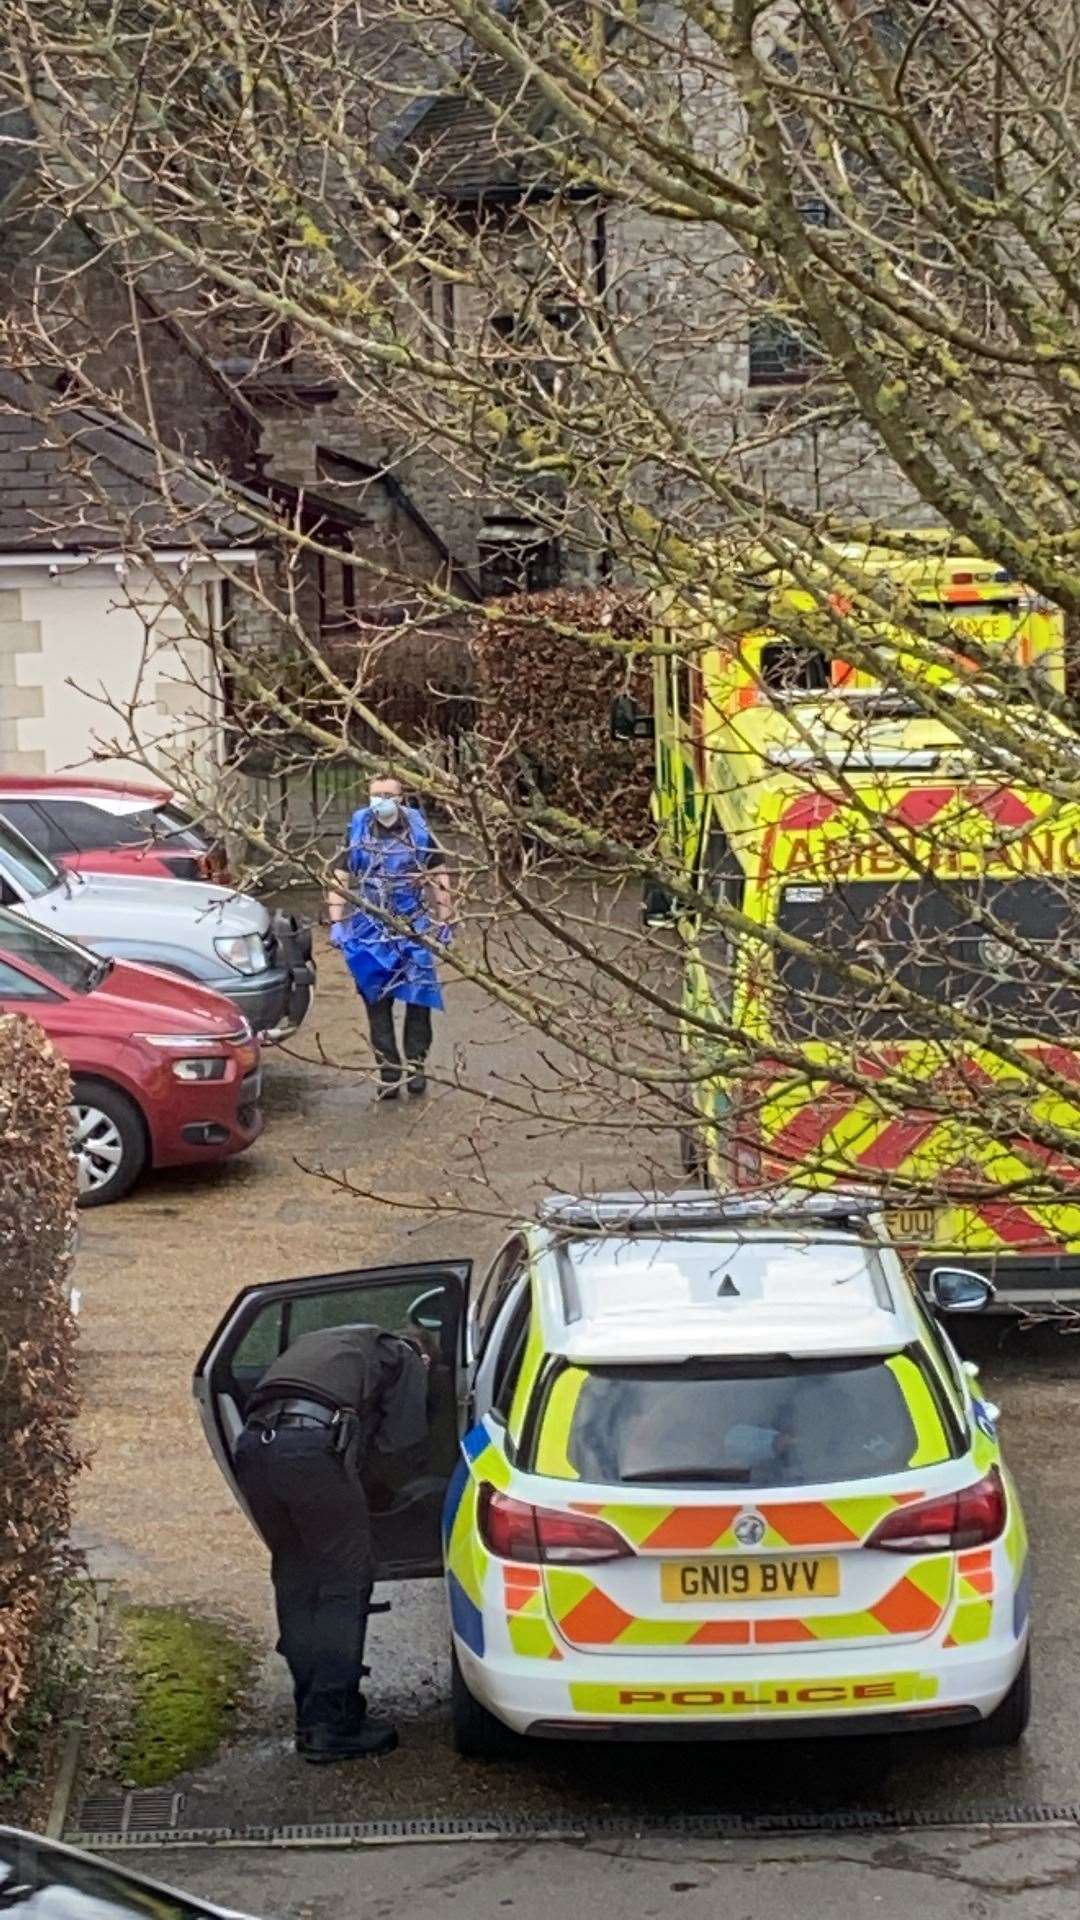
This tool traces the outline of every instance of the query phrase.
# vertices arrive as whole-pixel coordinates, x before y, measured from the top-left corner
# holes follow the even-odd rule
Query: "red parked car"
[[[0,810],[34,847],[59,865],[81,869],[230,885],[224,848],[200,827],[175,800],[169,787],[75,775],[0,775]]]
[[[82,1206],[102,1205],[122,1197],[146,1168],[218,1161],[248,1148],[261,1133],[259,1045],[246,1021],[226,999],[175,975],[101,957],[0,907],[0,1012],[25,1014],[38,1021],[68,1065],[73,1079],[72,1136]]]

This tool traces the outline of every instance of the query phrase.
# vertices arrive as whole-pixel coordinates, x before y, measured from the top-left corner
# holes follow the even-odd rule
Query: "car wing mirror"
[[[996,1290],[992,1283],[984,1276],[967,1269],[942,1266],[932,1269],[928,1284],[928,1298],[937,1310],[948,1313],[971,1313],[985,1310],[996,1297]]]
[[[425,1292],[413,1301],[408,1311],[408,1320],[411,1325],[423,1331],[441,1334],[444,1321],[443,1309],[446,1296],[446,1288],[439,1286]]]
[[[653,928],[677,925],[680,915],[680,908],[672,893],[656,880],[649,878],[643,884],[641,913],[643,925]]]
[[[639,709],[631,694],[622,693],[613,698],[610,710],[610,732],[612,738],[622,740],[651,739],[653,735],[653,719],[652,714]]]

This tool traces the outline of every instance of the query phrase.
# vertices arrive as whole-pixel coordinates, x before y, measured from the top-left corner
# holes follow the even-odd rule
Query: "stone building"
[[[227,332],[162,262],[142,263],[86,217],[62,217],[36,192],[34,131],[24,115],[0,110],[0,375],[0,559],[6,639],[0,634],[0,764],[10,770],[75,764],[102,751],[102,708],[64,701],[60,689],[71,675],[88,680],[121,705],[130,689],[135,627],[118,616],[152,526],[155,552],[187,564],[188,588],[158,632],[191,621],[193,647],[212,629],[220,648],[273,647],[287,654],[295,624],[342,659],[367,636],[408,626],[410,607],[432,585],[475,600],[476,583],[391,467],[371,457],[327,378],[237,354],[235,330]],[[226,490],[243,525],[244,576],[229,578],[211,556],[222,547]],[[387,689],[403,674],[415,691],[424,683],[423,632],[383,665]],[[175,707],[181,681],[171,654],[161,667]],[[151,457],[151,439],[167,451],[168,484]],[[125,593],[117,593],[117,567],[125,573]],[[90,615],[90,583],[101,590]],[[193,691],[200,727],[207,714]]]
[[[492,443],[459,468],[441,452],[437,433],[403,436],[400,411],[364,400],[327,365],[268,332],[265,315],[247,336],[243,314],[200,299],[175,268],[139,257],[85,214],[63,218],[33,193],[34,131],[14,110],[0,110],[0,251],[13,265],[0,292],[0,320],[11,360],[56,398],[92,397],[120,433],[151,432],[198,476],[218,475],[244,490],[259,530],[264,606],[235,594],[227,644],[266,643],[278,608],[277,643],[287,651],[291,621],[328,648],[347,648],[358,634],[400,626],[409,639],[384,658],[386,677],[425,680],[425,630],[410,619],[415,600],[434,585],[461,602],[521,589],[600,581],[613,573],[620,541],[602,508],[551,480],[522,481]],[[583,314],[611,329],[625,355],[647,364],[655,401],[746,484],[808,508],[917,519],[919,508],[788,323],[752,299],[746,261],[719,228],[675,222],[573,186],[555,162],[573,147],[542,94],[491,53],[458,47],[459,83],[431,85],[430,49],[410,48],[399,15],[366,9],[361,63],[380,75],[365,136],[430,211],[426,237],[464,235],[483,269],[474,285],[420,274],[411,290],[412,318],[427,352],[479,373],[525,351],[533,378],[548,379],[541,347],[521,318],[539,311],[542,338],[565,339],[569,362]],[[688,127],[721,161],[738,139],[738,116],[694,56],[692,23],[672,0],[647,0],[643,12],[661,49],[649,71],[627,70],[627,96],[655,129]],[[694,497],[661,459],[633,477],[640,495],[663,515],[702,527],[723,521],[719,501]],[[274,543],[275,523],[303,536]],[[609,71],[618,78],[619,48],[608,47]],[[388,120],[387,99],[409,103]],[[807,204],[807,220],[828,212]]]
[[[645,364],[657,401],[672,419],[691,424],[695,445],[752,487],[812,511],[827,510],[884,520],[919,520],[920,504],[790,322],[770,308],[743,255],[721,228],[649,215],[630,196],[607,203],[572,185],[573,173],[557,163],[574,152],[575,136],[559,123],[544,94],[494,53],[476,48],[461,57],[459,84],[420,97],[384,139],[384,151],[405,180],[477,247],[484,266],[484,287],[450,286],[436,278],[417,297],[431,315],[430,336],[449,352],[476,351],[477,334],[512,334],[515,298],[537,305],[537,288],[546,270],[553,310],[567,297],[600,310],[626,358]],[[558,502],[540,501],[532,520],[519,482],[501,491],[494,463],[480,489],[449,489],[436,464],[414,457],[405,464],[411,488],[490,591],[598,579],[611,564],[601,530],[593,523],[576,543],[573,525],[559,524]],[[732,159],[740,139],[738,109],[696,41],[692,19],[671,0],[646,0],[636,17],[656,36],[649,70],[620,75],[618,42],[607,33],[605,80],[620,86],[654,133],[690,131],[696,153],[721,165]],[[687,494],[659,462],[642,496],[665,515],[688,509],[694,525],[708,524],[711,503]],[[829,209],[807,200],[805,219],[826,222]],[[569,0],[562,9],[580,26],[586,9]]]

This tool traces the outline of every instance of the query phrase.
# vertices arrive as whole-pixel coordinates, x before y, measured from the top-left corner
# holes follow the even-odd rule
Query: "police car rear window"
[[[938,1389],[915,1351],[882,1359],[730,1362],[654,1368],[566,1367],[550,1383],[538,1429],[532,1470],[545,1475],[607,1485],[707,1486],[731,1490],[791,1487],[878,1478],[944,1462],[953,1456],[954,1441]]]

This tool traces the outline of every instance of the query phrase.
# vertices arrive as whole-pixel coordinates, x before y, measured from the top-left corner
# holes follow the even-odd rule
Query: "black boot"
[[[379,1072],[379,1080],[376,1097],[378,1101],[394,1100],[398,1099],[401,1083],[401,1068],[400,1063],[385,1060],[380,1063]]]
[[[319,1725],[296,1732],[296,1750],[298,1755],[310,1764],[327,1764],[354,1759],[384,1756],[395,1750],[399,1744],[397,1731],[391,1723],[366,1715],[354,1724]]]
[[[428,1083],[423,1061],[410,1062],[407,1083],[408,1092],[412,1096],[420,1096],[426,1092]]]

